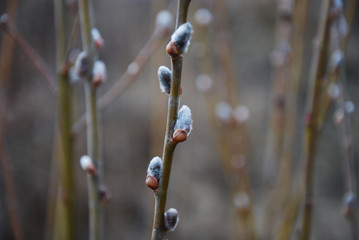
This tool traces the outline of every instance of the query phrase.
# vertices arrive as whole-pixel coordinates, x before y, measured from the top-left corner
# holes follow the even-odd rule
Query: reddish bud
[[[173,136],[172,141],[175,143],[179,143],[185,141],[186,141],[187,137],[187,132],[184,130],[180,129],[176,129],[174,133],[173,132]]]
[[[169,55],[173,58],[175,58],[179,56],[179,53],[176,46],[175,45],[171,40],[167,45],[166,48],[166,50],[168,54]]]
[[[146,182],[145,180],[147,187],[148,187],[154,191],[156,191],[158,188],[158,181],[155,176],[154,176],[150,174],[148,174],[146,178]]]

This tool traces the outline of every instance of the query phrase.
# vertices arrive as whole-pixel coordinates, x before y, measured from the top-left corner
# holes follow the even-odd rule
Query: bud
[[[170,29],[172,27],[173,23],[173,19],[172,15],[169,11],[165,10],[161,10],[157,15],[156,20],[156,26],[161,27],[166,29]]]
[[[338,98],[340,94],[340,89],[338,85],[339,84],[333,83],[331,83],[328,87],[327,92],[329,96],[332,100],[334,100]]]
[[[158,185],[161,179],[162,175],[162,162],[160,157],[159,159],[158,155],[151,160],[147,170],[146,183],[146,185],[154,191],[158,189]]]
[[[83,78],[87,76],[89,72],[89,64],[90,64],[87,52],[86,51],[82,51],[77,57],[75,64],[75,73],[81,78]]]
[[[192,118],[191,111],[189,107],[185,105],[183,105],[179,111],[174,129],[173,139],[172,140],[177,143],[186,140],[187,136],[189,136],[191,131],[192,131],[192,122],[193,124]]]
[[[338,20],[338,30],[339,34],[343,37],[347,36],[349,30],[348,29],[348,25],[346,20],[343,14],[338,18],[337,22]]]
[[[92,82],[95,87],[97,87],[102,83],[106,81],[107,77],[107,72],[105,63],[102,61],[98,60],[94,62],[92,77]]]
[[[349,218],[352,217],[353,217],[354,211],[354,207],[356,199],[355,195],[351,192],[349,192],[345,194],[344,199],[344,215]]]
[[[335,110],[334,115],[334,122],[338,125],[342,123],[344,118],[345,114],[344,110],[341,108],[339,108]]]
[[[196,79],[195,83],[198,90],[202,91],[203,92],[207,92],[211,90],[213,86],[213,79],[209,76],[205,74],[200,74]]]
[[[164,66],[160,66],[158,70],[158,75],[160,87],[161,91],[167,94],[170,94],[171,82],[172,75],[171,70]]]
[[[215,113],[218,119],[226,123],[229,123],[231,120],[232,108],[228,103],[224,101],[221,101],[217,103],[215,107]]]
[[[182,142],[186,140],[187,140],[187,135],[188,135],[186,131],[180,129],[176,129],[174,133],[173,132],[173,136],[172,141],[176,143]]]
[[[101,34],[97,28],[92,28],[91,32],[93,40],[94,40],[95,45],[96,49],[101,49],[104,45],[104,40]]]
[[[83,156],[82,156],[80,160],[80,164],[83,170],[87,172],[88,173],[93,176],[97,175],[97,171],[95,166],[94,165],[92,160],[89,156],[85,155]]]
[[[278,9],[278,14],[280,18],[287,21],[291,21],[292,18],[293,8],[292,4],[284,2],[285,3],[280,4],[279,8]]]
[[[5,13],[1,15],[0,18],[0,27],[2,30],[6,30],[8,27],[9,18],[8,14]]]
[[[250,199],[247,193],[243,192],[238,192],[240,193],[236,193],[233,198],[233,202],[235,206],[237,209],[242,210],[248,209],[248,208],[250,204]]]
[[[158,189],[158,185],[159,183],[157,179],[153,176],[148,174],[146,177],[145,184],[146,182],[147,188],[148,186],[151,190],[156,191]]]
[[[140,69],[140,68],[139,64],[135,61],[133,62],[132,62],[128,65],[127,70],[129,74],[137,74]]]
[[[177,226],[177,225],[179,221],[178,211],[176,209],[172,208],[169,208],[164,214],[164,224],[167,231],[174,231]]]
[[[247,107],[243,105],[238,105],[233,111],[233,116],[236,121],[240,124],[245,122],[249,119],[250,113]]]
[[[199,9],[198,9],[195,14],[195,19],[197,22],[199,24],[203,26],[207,26],[212,22],[213,16],[211,12],[207,9],[203,8]]]
[[[105,186],[103,186],[103,185],[99,187],[99,194],[100,200],[102,205],[106,205],[110,200],[112,196],[112,195]]]
[[[355,106],[353,102],[351,101],[346,101],[344,104],[345,111],[349,114],[353,113],[355,110]]]
[[[166,49],[168,54],[172,57],[176,57],[184,53],[185,52],[187,52],[190,42],[193,31],[192,25],[188,22],[187,22],[178,27],[176,31],[172,34],[171,39]]]
[[[338,74],[340,66],[343,64],[344,58],[343,52],[340,50],[336,50],[331,54],[330,61],[330,68],[332,73],[334,74]]]

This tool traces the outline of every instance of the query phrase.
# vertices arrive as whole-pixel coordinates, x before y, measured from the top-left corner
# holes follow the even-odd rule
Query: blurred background
[[[216,144],[220,138],[211,118],[208,100],[216,94],[214,102],[225,100],[223,77],[227,70],[220,60],[221,54],[227,48],[220,48],[216,41],[221,41],[230,51],[230,62],[233,66],[235,83],[230,89],[236,97],[232,107],[240,103],[250,111],[244,128],[247,157],[245,164],[249,173],[257,232],[260,239],[268,239],[264,230],[269,185],[265,177],[265,162],[271,110],[271,96],[273,69],[270,59],[272,51],[276,45],[276,32],[278,9],[278,0],[229,0],[225,1],[193,0],[190,6],[188,20],[194,25],[194,33],[189,51],[184,57],[181,104],[188,105],[192,111],[194,128],[187,141],[179,145],[175,152],[166,208],[176,208],[181,216],[176,231],[168,233],[167,239],[236,239],[230,179],[224,168]],[[105,185],[111,193],[111,199],[106,206],[105,239],[149,239],[152,227],[154,200],[153,194],[144,183],[148,164],[152,157],[162,155],[162,150],[167,110],[167,96],[160,92],[157,77],[157,70],[160,65],[171,66],[165,48],[170,38],[168,34],[125,92],[110,105],[102,111],[102,131]],[[8,159],[7,170],[1,165],[0,174],[12,170],[17,197],[16,204],[24,239],[52,239],[53,211],[56,195],[58,171],[54,149],[58,102],[43,77],[35,68],[27,56],[15,45],[9,80],[1,90],[2,112],[2,154],[6,154]],[[100,58],[107,64],[108,80],[100,88],[100,96],[107,92],[126,70],[153,33],[156,22],[156,13],[167,8],[175,17],[176,1],[154,0],[103,0],[95,2],[95,24],[105,40],[105,46],[100,52]],[[332,120],[333,111],[331,109],[319,139],[315,170],[313,233],[311,239],[350,239],[350,227],[343,214],[343,197],[346,191],[340,143],[341,138]],[[56,73],[54,18],[53,1],[44,0],[18,1],[15,21],[18,31],[38,52],[48,65],[51,72]],[[300,140],[304,124],[304,110],[308,93],[307,81],[313,49],[312,43],[317,32],[321,4],[320,0],[308,2],[302,81],[299,93],[297,126],[296,131]],[[75,135],[76,197],[76,229],[77,239],[88,239],[88,212],[86,174],[80,167],[79,158],[86,153],[86,131],[82,130]],[[357,13],[353,21],[346,54],[347,91],[352,103],[359,103],[359,85],[357,80],[359,75],[359,17]],[[9,219],[7,192],[4,183],[4,178],[0,178],[0,240],[14,239]],[[76,120],[85,112],[83,86],[79,81],[73,84],[75,91],[74,104]],[[204,94],[196,88],[196,78],[203,73],[211,76],[217,93]],[[207,8],[212,14],[212,22],[202,27],[195,18],[197,9]],[[294,152],[294,176],[298,175],[303,167],[301,141],[297,140],[298,147]],[[352,113],[352,133],[354,137],[354,149],[358,149],[359,111]],[[4,13],[10,1],[0,0],[0,13]],[[207,34],[208,48],[200,41],[203,31]],[[212,65],[206,68],[200,64],[210,57]],[[217,119],[215,123],[220,130],[223,126]],[[293,179],[293,186],[299,181],[297,176]],[[354,160],[359,156],[354,150]],[[79,38],[76,47],[81,48]],[[0,32],[1,40],[5,32]]]

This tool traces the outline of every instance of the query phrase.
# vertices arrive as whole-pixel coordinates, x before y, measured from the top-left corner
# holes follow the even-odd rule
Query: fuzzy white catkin
[[[337,68],[342,62],[344,58],[343,52],[340,50],[336,50],[331,54],[330,61],[330,67],[333,69]]]
[[[178,211],[176,209],[172,208],[171,208],[167,210],[164,215],[164,220],[165,228],[170,231],[174,231],[176,228],[178,224],[179,220]]]
[[[327,92],[330,98],[334,100],[334,99],[338,98],[338,97],[340,94],[340,89],[337,83],[331,83],[328,87]]]
[[[354,112],[355,110],[355,106],[353,102],[351,101],[346,101],[344,105],[345,111],[350,114]]]
[[[177,120],[174,129],[179,129],[183,130],[187,132],[187,136],[189,136],[191,131],[192,131],[192,125],[193,123],[191,111],[189,107],[185,105],[183,105],[180,110],[179,109]]]
[[[247,121],[249,118],[250,114],[249,110],[246,106],[242,105],[238,105],[233,111],[233,116],[235,120],[239,123],[243,123]]]
[[[102,47],[104,44],[104,40],[100,32],[97,28],[92,28],[91,30],[91,34],[94,41],[99,47]]]
[[[170,94],[171,82],[172,74],[170,69],[165,66],[160,66],[158,70],[158,75],[160,87],[161,91],[167,94]]]
[[[198,24],[205,26],[209,25],[212,21],[213,17],[211,12],[207,9],[203,8],[199,9],[198,9],[195,14],[195,20],[196,20]]]
[[[173,23],[173,19],[172,15],[169,11],[165,10],[161,10],[157,15],[156,20],[156,25],[160,27],[162,27],[168,29],[172,27]]]
[[[192,25],[188,22],[179,26],[176,31],[172,34],[171,39],[172,43],[173,42],[177,48],[178,52],[182,53],[183,52],[187,52],[190,42],[193,31]]]
[[[159,181],[162,175],[162,162],[160,157],[156,156],[150,162],[147,170],[147,174],[150,174],[154,176]]]
[[[218,118],[222,121],[225,122],[229,122],[231,118],[232,111],[232,107],[226,102],[225,101],[221,101],[217,103],[215,107],[215,113]]]
[[[195,83],[198,90],[203,92],[207,92],[212,88],[213,84],[213,80],[209,75],[203,74],[201,74],[196,78]]]
[[[103,82],[107,80],[107,72],[105,63],[102,61],[99,60],[95,61],[93,69],[93,78],[96,78],[101,79],[102,83]]]
[[[89,156],[85,155],[81,157],[80,160],[80,164],[83,170],[87,170],[89,166],[90,167],[92,164],[93,166],[92,160]]]
[[[80,78],[85,77],[89,70],[89,65],[88,56],[86,51],[82,51],[77,57],[76,59],[75,66],[75,72]]]

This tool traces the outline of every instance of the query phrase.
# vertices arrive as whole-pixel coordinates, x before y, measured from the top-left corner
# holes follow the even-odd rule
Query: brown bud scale
[[[148,174],[146,178],[146,182],[145,180],[147,187],[149,187],[151,190],[156,191],[158,188],[158,181],[155,176]]]

